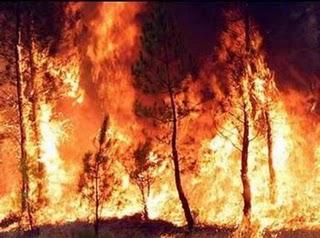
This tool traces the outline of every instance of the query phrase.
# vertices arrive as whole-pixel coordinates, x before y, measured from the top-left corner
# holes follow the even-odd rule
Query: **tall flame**
[[[61,139],[62,131],[61,126],[57,122],[55,123],[52,119],[52,109],[50,105],[42,104],[40,107],[40,121],[41,141],[40,146],[41,154],[40,161],[44,164],[46,172],[46,177],[48,186],[47,189],[47,195],[50,199],[50,202],[53,203],[56,201],[61,199],[63,194],[63,184],[67,182],[68,178],[64,167],[58,151],[59,143]]]

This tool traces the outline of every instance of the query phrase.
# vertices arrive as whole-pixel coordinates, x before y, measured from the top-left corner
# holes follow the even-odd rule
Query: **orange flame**
[[[113,193],[109,201],[103,204],[102,216],[120,218],[143,211],[143,206],[137,186],[131,181],[124,165],[124,160],[131,161],[132,149],[148,135],[155,139],[157,130],[151,125],[140,121],[134,114],[134,100],[138,94],[132,86],[131,65],[138,53],[140,29],[136,17],[144,9],[141,3],[97,3],[93,14],[84,14],[71,33],[72,37],[81,39],[81,44],[73,49],[65,49],[56,56],[49,56],[48,52],[38,52],[35,45],[34,60],[39,70],[37,77],[37,82],[45,82],[45,72],[60,82],[58,86],[57,98],[51,99],[44,94],[39,98],[38,123],[40,130],[40,162],[45,166],[45,195],[49,203],[36,212],[38,224],[66,222],[93,217],[89,205],[83,202],[76,188],[84,144],[89,150],[99,124],[99,118],[106,112],[110,113],[111,123],[108,136],[117,141],[112,151],[113,158],[111,169],[120,183],[113,185]],[[252,45],[256,53],[253,64],[247,62],[241,84],[245,101],[250,102],[252,96],[257,103],[257,112],[250,119],[250,135],[255,135],[250,142],[249,153],[249,176],[252,192],[252,223],[258,226],[259,232],[265,229],[293,228],[304,227],[312,228],[319,227],[320,222],[319,195],[320,187],[317,175],[320,169],[320,148],[317,143],[320,128],[317,124],[318,117],[308,114],[304,106],[305,94],[294,91],[282,92],[277,89],[274,75],[268,67],[261,49],[262,40],[256,28],[253,34]],[[198,111],[194,112],[187,118],[179,122],[179,151],[182,155],[182,181],[195,218],[198,224],[209,225],[234,226],[239,225],[242,219],[242,187],[240,179],[240,158],[241,132],[235,122],[242,112],[237,106],[240,99],[234,86],[230,81],[231,97],[228,114],[212,116],[212,112],[220,112],[215,101],[201,104]],[[150,219],[163,219],[179,226],[186,225],[175,188],[169,147],[164,143],[156,143],[148,159],[152,161],[162,160],[160,164],[153,172],[155,180],[146,199]],[[269,112],[272,131],[272,154],[276,176],[276,186],[277,195],[274,203],[269,202],[268,149],[266,138],[257,122],[267,107]],[[192,90],[176,100],[180,103],[187,98],[197,105],[203,81],[216,92],[218,100],[228,99],[217,85],[218,76],[204,74],[206,78],[196,82],[187,78],[185,84]],[[17,203],[18,191],[13,188],[0,198],[0,218],[19,209]],[[26,117],[28,132],[28,152],[33,158],[37,144],[32,139],[33,134],[31,124]],[[73,14],[78,11],[87,13],[87,3],[71,3],[66,10],[67,14]],[[87,123],[89,129],[68,127],[73,120]],[[231,39],[223,35],[224,47],[234,47]],[[222,61],[227,57],[222,49],[218,58]],[[68,99],[72,101],[72,107],[61,106]],[[36,180],[30,180],[32,192],[36,189]],[[72,147],[67,153],[62,150],[63,144]],[[236,29],[241,36],[241,26],[236,25]],[[256,110],[249,102],[249,112]],[[27,111],[32,110],[26,102]],[[48,88],[42,85],[40,91]],[[92,113],[98,103],[97,110]],[[0,112],[0,120],[4,121]]]

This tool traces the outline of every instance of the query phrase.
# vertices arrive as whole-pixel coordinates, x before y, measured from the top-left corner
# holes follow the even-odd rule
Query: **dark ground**
[[[146,222],[141,220],[139,216],[134,216],[121,219],[111,219],[103,221],[101,225],[101,234],[99,238],[157,238],[161,237],[166,238],[172,237],[183,238],[226,238],[230,237],[235,228],[209,227],[197,227],[191,234],[187,232],[185,228],[179,228],[167,222],[159,220],[154,220]],[[40,235],[15,231],[0,233],[0,238],[81,238],[94,238],[93,225],[86,222],[75,221],[71,223],[60,225],[44,225],[39,228],[40,232]],[[320,238],[320,230],[315,231],[299,230],[293,231],[284,230],[276,232],[266,232],[264,236],[266,238]]]

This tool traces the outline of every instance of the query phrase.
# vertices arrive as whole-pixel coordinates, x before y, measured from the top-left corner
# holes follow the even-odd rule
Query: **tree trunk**
[[[248,219],[250,217],[251,203],[251,194],[249,181],[248,176],[248,161],[249,141],[249,124],[247,112],[245,107],[244,105],[243,114],[243,131],[241,159],[241,179],[243,187],[243,198],[244,204],[243,211],[244,217]]]
[[[188,201],[185,195],[182,187],[181,182],[179,163],[179,159],[177,150],[176,146],[177,134],[177,120],[176,109],[174,100],[174,96],[171,87],[169,87],[170,100],[171,104],[172,112],[172,138],[171,142],[172,150],[172,157],[174,164],[174,171],[176,188],[181,202],[185,217],[185,218],[187,222],[189,231],[192,231],[194,225],[194,221],[191,212]]]
[[[269,183],[270,199],[271,203],[274,203],[275,201],[276,192],[275,183],[275,171],[273,165],[273,161],[272,152],[273,154],[272,128],[271,126],[269,112],[267,111],[266,110],[265,114],[267,129],[267,136],[268,154],[268,159],[269,177]]]
[[[250,225],[251,198],[251,193],[250,184],[248,176],[248,163],[249,141],[250,143],[249,136],[249,122],[247,108],[247,103],[244,98],[243,103],[243,133],[242,140],[241,163],[241,179],[243,187],[243,194],[244,208],[243,206],[244,221],[249,223]],[[250,58],[251,45],[250,42],[250,26],[248,8],[247,4],[246,3],[245,22],[245,43],[246,47],[247,57]],[[244,97],[244,95],[241,96]]]
[[[41,156],[40,147],[40,132],[38,122],[38,86],[35,78],[36,70],[34,63],[33,56],[33,20],[31,10],[29,6],[28,12],[27,31],[26,38],[27,36],[27,43],[29,70],[30,74],[29,83],[30,96],[29,100],[31,103],[31,112],[32,130],[34,134],[35,152],[35,156],[34,161],[37,161],[37,180],[38,178],[37,186],[37,190],[38,196],[37,194],[38,203],[41,202],[43,186],[41,180],[41,178],[44,172],[44,168],[42,162],[40,162],[40,154]]]
[[[194,225],[194,221],[192,216],[190,207],[187,199],[184,193],[181,183],[180,171],[179,164],[179,160],[177,148],[176,144],[177,136],[177,115],[175,102],[173,89],[172,86],[172,82],[170,79],[169,66],[168,55],[168,51],[167,42],[165,45],[165,52],[166,60],[165,64],[166,70],[167,89],[169,94],[172,113],[172,137],[171,141],[172,153],[172,159],[174,163],[174,171],[175,183],[179,198],[182,206],[189,231],[192,231]]]
[[[144,187],[142,186],[140,187],[139,185],[139,188],[141,192],[142,200],[144,208],[144,218],[145,220],[149,220],[148,210],[146,201],[146,197]]]
[[[98,237],[99,237],[99,221],[98,210],[97,212],[98,208],[96,207],[95,219],[94,226],[95,236]]]
[[[29,224],[31,231],[33,228],[33,221],[30,201],[29,200],[29,186],[28,165],[27,160],[26,137],[26,129],[24,117],[24,106],[23,85],[21,63],[22,58],[21,53],[22,44],[21,37],[21,30],[20,7],[20,3],[17,3],[16,8],[16,24],[15,41],[16,39],[15,46],[15,62],[16,84],[17,96],[18,112],[18,116],[20,136],[20,168],[22,177],[21,198],[21,204],[22,214],[26,211],[28,216]]]
[[[95,183],[95,217],[94,228],[96,237],[99,237],[99,180],[99,163],[100,162],[96,161],[97,165],[96,166]]]
[[[100,219],[99,215],[100,203],[100,189],[99,185],[100,173],[100,165],[102,153],[102,144],[103,143],[99,142],[99,150],[97,154],[96,155],[96,159],[95,164],[96,162],[95,179],[95,215],[94,228],[96,237],[99,237],[99,231]]]

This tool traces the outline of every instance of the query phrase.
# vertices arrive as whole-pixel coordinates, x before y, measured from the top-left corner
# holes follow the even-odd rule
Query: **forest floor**
[[[143,221],[135,216],[121,219],[112,219],[101,222],[99,238],[178,238],[229,238],[235,229],[236,228],[208,227],[196,227],[192,233],[188,233],[186,229],[177,227],[167,222],[159,220]],[[93,225],[85,222],[73,222],[68,224],[58,225],[46,225],[39,227],[39,233],[35,232],[29,232],[13,231],[0,233],[0,238],[94,238]],[[266,232],[264,236],[266,238],[320,238],[320,230],[316,231],[299,230],[293,231],[284,230],[276,232]]]

